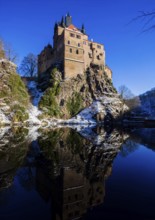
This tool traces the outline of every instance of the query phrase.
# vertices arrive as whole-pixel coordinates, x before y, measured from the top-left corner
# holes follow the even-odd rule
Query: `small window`
[[[70,48],[70,53],[72,53],[72,48]]]
[[[92,59],[92,54],[90,53],[88,53],[90,59],[91,57]]]
[[[79,54],[79,50],[76,50],[76,54]]]
[[[71,38],[72,37],[74,37],[76,36],[72,33],[70,33]]]
[[[78,47],[80,47],[80,43],[78,43]]]
[[[101,46],[99,45],[97,45],[97,48],[101,49]]]
[[[77,38],[80,39],[81,39],[81,36],[80,35],[76,35]]]
[[[68,44],[70,44],[70,41],[68,39]]]
[[[98,54],[96,58],[99,60],[100,60],[100,56]]]

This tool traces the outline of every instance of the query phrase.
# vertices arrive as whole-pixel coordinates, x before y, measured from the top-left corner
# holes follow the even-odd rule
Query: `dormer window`
[[[77,38],[80,39],[81,39],[81,36],[80,35],[76,35]]]
[[[72,33],[70,33],[71,38],[72,37],[74,37],[76,36]]]

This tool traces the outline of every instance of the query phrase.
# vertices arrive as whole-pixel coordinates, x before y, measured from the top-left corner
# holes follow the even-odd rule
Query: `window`
[[[72,53],[72,48],[70,48],[70,53]]]
[[[74,37],[76,36],[72,33],[70,33],[71,38],[72,37]]]
[[[76,54],[79,54],[79,50],[76,50]]]
[[[68,44],[70,44],[70,41],[68,39]]]
[[[77,38],[80,39],[81,39],[81,36],[80,35],[76,35]]]
[[[90,59],[91,57],[92,59],[92,54],[90,53],[88,53]]]
[[[80,47],[80,43],[78,43],[78,47]]]
[[[99,45],[97,45],[97,48],[101,49],[101,46]]]
[[[83,44],[86,45],[86,41],[83,41]]]
[[[100,60],[100,56],[98,54],[96,58],[99,60]]]

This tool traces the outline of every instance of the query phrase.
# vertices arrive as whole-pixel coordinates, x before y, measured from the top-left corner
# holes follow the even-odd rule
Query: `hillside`
[[[142,112],[140,113],[153,117],[155,116],[155,88],[152,88],[152,89],[139,96],[141,104],[140,109],[138,109]]]
[[[28,94],[25,86],[19,75],[17,74],[16,69],[16,65],[13,63],[5,59],[0,59],[0,124],[6,123],[17,122],[22,122],[27,119],[29,117],[27,112],[26,111],[27,108],[29,103],[29,96]]]

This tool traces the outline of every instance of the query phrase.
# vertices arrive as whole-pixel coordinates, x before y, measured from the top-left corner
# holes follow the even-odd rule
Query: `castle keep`
[[[61,22],[56,23],[54,29],[53,44],[53,48],[51,45],[47,45],[43,50],[38,56],[38,75],[42,74],[52,66],[54,65],[61,66],[63,70],[63,78],[66,79],[70,78],[75,77],[79,74],[81,74],[92,64],[98,65],[100,69],[104,69],[110,79],[112,74],[110,69],[105,65],[105,53],[103,44],[97,43],[89,40],[87,35],[83,24],[81,29],[79,29],[72,24],[72,18],[68,13],[65,18],[66,19],[62,18]]]

